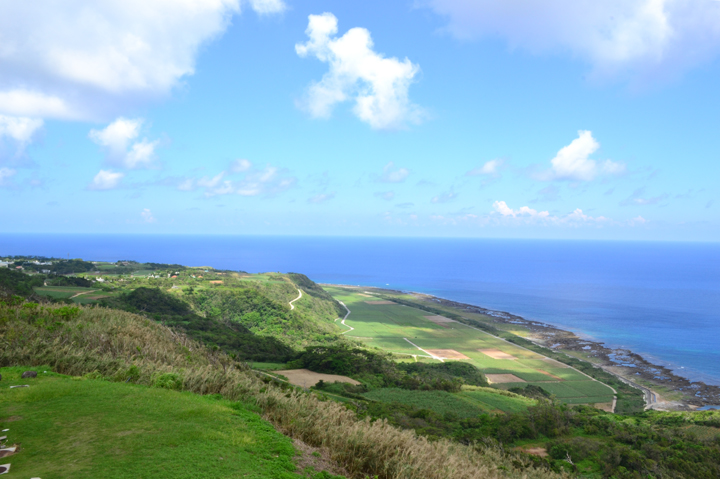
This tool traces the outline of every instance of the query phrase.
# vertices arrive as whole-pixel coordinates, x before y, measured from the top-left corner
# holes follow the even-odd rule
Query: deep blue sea
[[[113,235],[4,235],[0,236],[0,255],[29,254],[113,261],[124,259],[181,264],[257,272],[275,271],[304,273],[317,282],[388,287],[427,293],[488,308],[505,311],[567,329],[615,347],[626,347],[691,379],[720,385],[720,243],[700,243],[520,240],[315,237]]]

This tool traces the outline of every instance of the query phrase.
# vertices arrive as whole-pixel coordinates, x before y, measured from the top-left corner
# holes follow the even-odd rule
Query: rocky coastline
[[[648,408],[666,410],[693,410],[699,407],[720,405],[720,386],[709,385],[701,381],[693,381],[678,375],[667,367],[655,364],[627,349],[609,348],[603,343],[582,338],[571,332],[537,321],[529,320],[507,312],[493,310],[420,293],[410,293],[415,296],[456,310],[460,313],[467,312],[485,315],[491,318],[497,324],[511,324],[528,331],[527,339],[539,345],[558,351],[582,353],[597,366],[644,391]],[[658,386],[681,394],[681,398],[672,400],[665,398],[653,390],[653,386],[647,387],[643,383]],[[643,384],[638,384],[637,379],[642,379]]]

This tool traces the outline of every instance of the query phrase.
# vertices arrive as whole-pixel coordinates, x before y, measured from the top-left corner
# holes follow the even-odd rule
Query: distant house
[[[16,267],[15,268],[15,269],[20,270],[24,269],[23,268],[22,266],[18,266]]]
[[[1,262],[0,260],[0,268],[7,268],[9,267],[9,263],[7,262]]]

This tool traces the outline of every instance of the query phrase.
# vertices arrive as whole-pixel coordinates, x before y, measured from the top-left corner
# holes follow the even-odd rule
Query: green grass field
[[[40,295],[49,297],[55,299],[72,299],[73,302],[81,304],[88,304],[97,303],[100,299],[111,296],[111,294],[105,292],[99,288],[91,288],[68,286],[45,286],[34,288],[35,292]]]
[[[526,383],[499,383],[494,385],[505,389],[534,383],[555,395],[560,400],[574,404],[586,404],[612,402],[613,392],[609,387],[569,367],[491,335],[457,322],[434,323],[425,317],[431,314],[409,306],[397,304],[370,304],[378,299],[357,290],[334,287],[325,287],[336,299],[343,301],[351,311],[345,323],[355,329],[345,334],[360,341],[371,347],[375,347],[398,354],[426,359],[433,350],[453,350],[463,355],[473,364],[486,374],[513,374]],[[479,350],[497,350],[510,355],[516,359],[495,359]],[[441,357],[451,358],[450,354]]]
[[[21,445],[19,452],[0,461],[11,464],[10,477],[75,478],[173,478],[230,477],[288,479],[306,477],[296,472],[294,461],[296,453],[291,440],[278,432],[247,405],[190,393],[91,379],[79,379],[43,372],[46,368],[0,368],[0,429],[7,429],[8,443]],[[21,372],[30,369],[38,372],[38,379],[20,379]],[[321,478],[339,477],[316,472],[312,477]],[[15,384],[29,384],[28,388],[9,389]]]
[[[528,406],[533,405],[535,401],[521,397],[510,397],[501,395],[496,392],[485,390],[488,388],[474,388],[477,390],[468,390],[457,393],[451,393],[444,391],[419,391],[394,388],[384,388],[371,391],[363,395],[369,399],[390,403],[397,402],[419,408],[425,408],[441,414],[452,413],[462,418],[474,417],[479,414],[493,412],[517,412],[527,409]]]

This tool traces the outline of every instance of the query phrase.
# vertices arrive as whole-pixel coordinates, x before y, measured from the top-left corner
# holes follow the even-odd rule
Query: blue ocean
[[[641,242],[396,238],[162,235],[76,235],[0,234],[0,255],[28,254],[113,261],[124,259],[204,266],[252,272],[280,271],[304,273],[317,282],[375,286],[421,292],[515,314],[563,328],[614,347],[626,347],[689,378],[720,385],[720,243]]]

